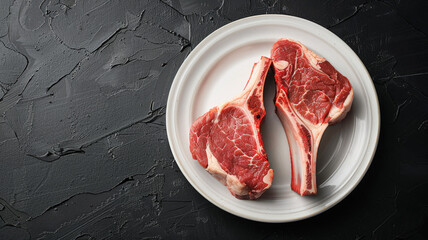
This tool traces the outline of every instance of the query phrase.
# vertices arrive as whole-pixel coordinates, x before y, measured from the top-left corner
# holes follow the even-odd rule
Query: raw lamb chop
[[[197,159],[204,168],[221,182],[228,187],[229,191],[237,198],[242,199],[256,199],[261,196],[263,192],[271,186],[274,171],[270,169],[269,164],[262,140],[260,129],[261,123],[265,115],[265,110],[263,102],[263,92],[265,80],[268,71],[272,61],[266,57],[262,57],[260,61],[254,65],[250,78],[242,93],[233,100],[213,108],[199,118],[192,124],[189,135],[190,141],[190,150],[194,159]]]
[[[286,133],[290,149],[292,174],[291,185],[292,190],[302,195],[317,194],[316,177],[316,163],[318,147],[322,136],[328,125],[336,123],[344,118],[351,107],[353,96],[353,90],[348,79],[338,72],[328,61],[309,50],[299,42],[287,39],[281,39],[272,46],[271,55],[275,72],[275,78],[277,89],[275,100],[276,111],[281,121]]]

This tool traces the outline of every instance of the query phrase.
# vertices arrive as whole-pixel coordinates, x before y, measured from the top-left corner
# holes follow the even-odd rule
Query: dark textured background
[[[247,239],[428,239],[428,1],[278,1],[272,0],[250,1],[228,1],[160,0],[140,1],[1,0],[0,11],[0,239]],[[286,224],[265,224],[242,219],[219,209],[200,196],[189,184],[177,167],[169,149],[165,128],[165,111],[169,88],[176,72],[185,58],[204,37],[225,24],[244,17],[268,13],[282,13],[309,19],[329,29],[340,37],[357,53],[371,74],[379,97],[382,118],[379,145],[371,167],[358,187],[344,200],[328,211],[310,219]]]

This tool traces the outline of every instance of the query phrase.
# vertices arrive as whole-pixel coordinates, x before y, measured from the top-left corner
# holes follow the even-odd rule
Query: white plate
[[[287,222],[307,218],[320,213],[335,205],[349,194],[358,184],[367,170],[374,155],[378,139],[380,126],[380,116],[377,96],[371,78],[363,64],[355,53],[338,37],[326,29],[314,23],[300,18],[283,15],[261,15],[238,20],[215,31],[202,41],[191,53],[183,63],[176,75],[169,94],[166,116],[166,124],[169,143],[175,159],[183,174],[196,190],[212,203],[228,212],[248,219],[265,222]],[[290,156],[286,136],[278,118],[274,112],[273,100],[275,87],[273,81],[268,83],[265,89],[265,104],[267,114],[261,131],[271,167],[275,172],[272,187],[258,200],[239,200],[233,197],[225,187],[201,167],[197,161],[192,159],[189,149],[189,129],[194,120],[214,106],[224,103],[240,93],[248,80],[253,63],[258,61],[262,55],[270,57],[270,50],[274,42],[285,37],[299,41],[318,54],[324,57],[340,72],[348,77],[354,89],[354,100],[352,108],[345,119],[337,125],[328,127],[321,141],[317,164],[318,195],[302,197],[290,190]]]

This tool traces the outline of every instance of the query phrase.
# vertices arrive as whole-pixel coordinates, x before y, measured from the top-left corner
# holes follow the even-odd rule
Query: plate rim
[[[276,223],[297,221],[312,217],[326,211],[340,202],[350,194],[359,184],[365,175],[373,160],[379,140],[381,119],[379,102],[376,90],[372,79],[364,64],[355,52],[340,38],[331,31],[316,23],[299,17],[281,14],[264,14],[247,17],[237,20],[227,24],[217,29],[202,40],[190,53],[183,62],[177,72],[171,85],[168,97],[166,109],[166,128],[169,145],[175,161],[181,172],[196,191],[213,204],[223,210],[234,215],[254,221]],[[369,159],[363,169],[359,167],[356,170],[345,182],[348,187],[343,191],[329,197],[329,199],[335,199],[325,206],[320,209],[298,217],[290,218],[273,219],[257,217],[237,211],[222,204],[214,200],[210,195],[205,193],[193,180],[180,161],[177,147],[172,142],[176,139],[172,132],[173,121],[171,118],[173,109],[169,106],[173,105],[175,96],[180,88],[180,80],[185,74],[188,69],[189,64],[197,55],[200,51],[207,47],[207,43],[215,44],[211,41],[221,34],[225,34],[229,31],[245,23],[249,24],[253,22],[266,21],[270,19],[280,19],[290,21],[295,21],[304,24],[309,24],[328,35],[353,55],[347,58],[354,58],[364,72],[360,72],[364,79],[368,79],[367,84],[370,89],[365,89],[368,97],[374,99],[375,106],[371,106],[372,101],[368,102],[373,116],[373,122],[372,129],[377,128],[375,133],[376,137],[374,143],[370,145],[367,143],[366,151],[362,160]],[[355,177],[357,178],[350,185],[349,182]],[[369,136],[372,136],[373,132],[371,129]],[[360,166],[364,162],[362,161],[357,165]],[[357,174],[358,169],[361,171]]]

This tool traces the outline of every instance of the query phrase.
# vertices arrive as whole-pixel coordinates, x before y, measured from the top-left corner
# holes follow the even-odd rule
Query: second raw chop
[[[316,177],[316,164],[318,147],[322,136],[327,126],[342,120],[350,109],[353,99],[353,90],[348,79],[336,70],[328,61],[309,50],[299,42],[288,39],[281,39],[272,46],[271,55],[275,71],[275,78],[277,89],[275,100],[276,110],[285,130],[290,148],[292,179],[291,184],[292,190],[302,195],[317,194]]]
[[[261,196],[263,192],[271,186],[274,172],[270,169],[269,164],[262,140],[260,129],[261,122],[265,115],[265,110],[263,102],[263,92],[265,79],[271,63],[270,58],[262,57],[260,61],[254,65],[251,75],[242,93],[232,100],[223,104],[213,108],[199,118],[195,120],[191,127],[189,136],[190,142],[190,149],[193,158],[198,160],[201,165],[228,188],[232,195],[241,199],[256,199]]]

